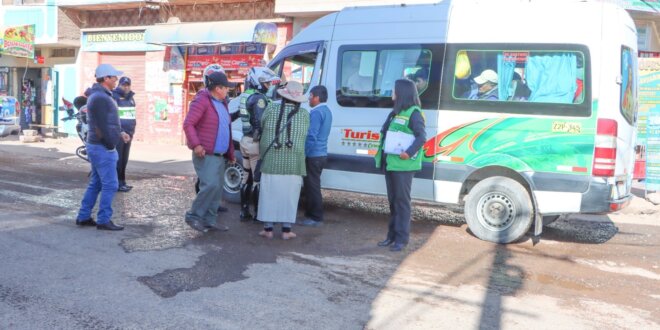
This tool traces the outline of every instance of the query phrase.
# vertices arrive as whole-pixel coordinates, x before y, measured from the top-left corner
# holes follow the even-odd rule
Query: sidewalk
[[[195,175],[191,160],[191,151],[185,146],[151,144],[137,141],[132,143],[129,162],[127,168],[128,173],[134,170],[155,173],[173,175]],[[86,162],[75,155],[75,149],[82,144],[80,140],[76,138],[63,138],[57,139],[45,138],[43,142],[27,143],[23,143],[18,140],[18,136],[14,135],[0,138],[0,157],[7,157],[14,153],[41,158],[79,161],[83,166]]]

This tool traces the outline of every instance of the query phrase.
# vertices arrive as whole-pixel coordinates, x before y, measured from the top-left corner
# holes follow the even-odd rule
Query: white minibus
[[[320,83],[329,89],[328,105],[334,115],[328,150],[328,162],[322,176],[323,188],[371,194],[386,194],[384,174],[375,168],[373,156],[376,152],[381,126],[392,107],[391,94],[395,80],[405,77],[416,81],[425,117],[428,140],[420,152],[424,158],[423,169],[415,175],[411,192],[414,199],[441,204],[463,204],[467,223],[472,233],[482,240],[504,243],[517,241],[533,227],[535,235],[540,234],[543,225],[564,214],[612,212],[622,208],[631,200],[637,105],[637,42],[635,25],[625,9],[604,2],[547,2],[443,1],[436,4],[347,8],[319,19],[300,32],[268,65],[285,80],[300,81],[307,89]],[[235,193],[242,170],[239,165],[227,169],[227,189]],[[240,140],[240,126],[235,126],[234,139]]]

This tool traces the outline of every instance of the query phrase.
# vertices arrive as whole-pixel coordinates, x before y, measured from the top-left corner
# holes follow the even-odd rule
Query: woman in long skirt
[[[258,214],[257,218],[264,223],[264,229],[258,234],[266,238],[272,238],[274,223],[282,223],[282,238],[286,240],[297,237],[292,230],[292,224],[295,223],[299,196],[302,185],[302,177],[306,175],[305,158],[305,141],[309,124],[309,115],[308,111],[300,109],[300,103],[307,101],[301,83],[291,81],[276,91],[283,98],[281,104],[273,103],[265,111],[262,118],[262,136],[260,140],[261,161],[262,159]]]

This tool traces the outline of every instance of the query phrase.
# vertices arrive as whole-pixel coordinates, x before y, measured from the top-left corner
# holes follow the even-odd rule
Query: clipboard
[[[394,154],[398,155],[407,150],[411,146],[415,139],[414,135],[402,132],[394,131],[388,131],[386,135],[385,140],[383,151],[387,154]]]

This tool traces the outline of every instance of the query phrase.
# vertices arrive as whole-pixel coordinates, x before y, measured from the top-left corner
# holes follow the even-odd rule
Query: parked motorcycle
[[[65,105],[68,117],[64,118],[63,117],[63,121],[71,120],[75,118],[77,121],[76,127],[76,131],[83,144],[76,149],[76,155],[80,158],[84,160],[89,162],[86,149],[86,141],[89,127],[87,120],[87,113],[86,98],[83,96],[79,96],[75,98],[73,103],[70,102],[64,99],[62,99]],[[78,111],[76,112],[74,111],[74,107]]]

